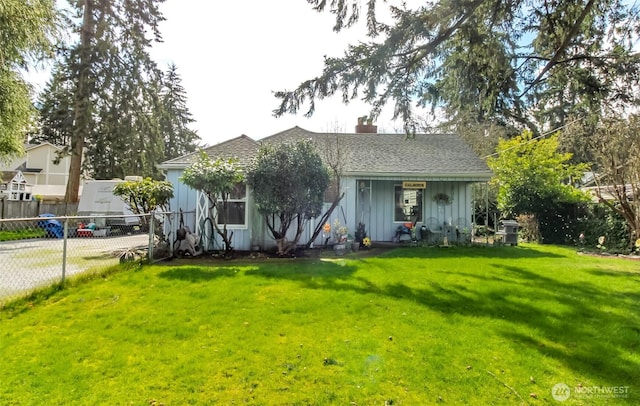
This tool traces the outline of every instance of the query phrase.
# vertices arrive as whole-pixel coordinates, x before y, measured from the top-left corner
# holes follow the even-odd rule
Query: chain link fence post
[[[149,262],[153,261],[154,255],[154,239],[155,219],[154,215],[150,214],[148,214],[149,234],[148,255]]]
[[[66,272],[67,257],[68,237],[68,225],[69,219],[65,216],[63,226],[63,239],[62,262],[62,271],[61,284],[64,284],[65,280]]]

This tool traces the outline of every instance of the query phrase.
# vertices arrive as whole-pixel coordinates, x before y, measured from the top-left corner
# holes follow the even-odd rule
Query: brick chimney
[[[363,117],[358,117],[358,123],[355,128],[355,132],[361,134],[359,133],[364,133],[377,134],[377,126],[372,124],[372,119],[371,119],[366,116],[361,116]]]

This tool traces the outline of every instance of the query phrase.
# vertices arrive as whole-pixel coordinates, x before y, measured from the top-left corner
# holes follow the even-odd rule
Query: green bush
[[[577,226],[578,237],[581,233],[584,237],[583,239],[577,238],[574,242],[580,246],[589,249],[596,249],[614,253],[630,253],[629,230],[627,223],[620,214],[605,205],[599,204],[589,204],[584,206],[582,215],[577,220]],[[598,240],[601,236],[605,237],[604,248],[598,247],[599,243]]]
[[[595,249],[612,253],[629,253],[631,249],[629,238],[629,230],[626,222],[618,213],[607,206],[601,204],[587,203],[585,204],[571,204],[561,205],[552,210],[544,210],[539,213],[536,222],[532,216],[519,216],[519,238],[528,241],[536,241],[546,244],[572,245],[587,249]],[[604,244],[600,245],[598,239],[604,235]]]
[[[574,204],[559,204],[552,210],[544,210],[539,213],[539,232],[543,243],[549,244],[574,245],[578,240],[581,231],[579,221],[582,211],[582,205]]]

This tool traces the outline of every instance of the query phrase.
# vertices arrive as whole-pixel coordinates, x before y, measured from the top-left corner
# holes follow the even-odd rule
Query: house
[[[32,185],[32,192],[34,196],[39,196],[47,200],[63,199],[64,198],[70,163],[70,156],[61,157],[59,163],[55,160],[64,148],[46,142],[39,144],[29,144],[25,145],[25,154],[5,164],[1,168],[2,171],[20,171],[23,175],[27,184]]]
[[[590,171],[584,173],[584,174],[578,185],[581,191],[588,193],[593,203],[599,203],[604,200],[608,201],[617,200],[618,196],[625,196],[627,200],[631,201],[634,200],[640,190],[640,185],[634,185],[630,183],[622,184],[598,184],[602,177],[603,176]]]
[[[409,226],[428,231],[420,233],[425,238],[453,240],[470,231],[473,204],[471,186],[474,182],[487,182],[492,174],[486,165],[457,134],[416,134],[415,138],[407,139],[405,134],[376,134],[375,126],[359,124],[355,133],[340,134],[310,132],[297,126],[257,141],[244,135],[204,149],[213,158],[238,157],[241,165],[246,166],[255,158],[260,145],[311,139],[325,163],[337,158],[342,165],[341,183],[338,188],[346,194],[332,216],[348,227],[352,236],[359,222],[365,224],[367,235],[374,241],[390,241],[397,237],[398,227]],[[205,196],[180,182],[181,173],[197,158],[197,152],[161,163],[160,168],[166,171],[168,180],[174,184],[174,197],[170,203],[173,210],[183,209],[185,224],[208,240],[213,233],[206,223],[209,204]],[[276,245],[265,230],[264,221],[255,208],[250,188],[246,187],[232,201],[237,213],[227,226],[234,231],[233,244],[236,249],[246,250],[255,245],[265,248]],[[306,242],[315,226],[313,220],[300,241]],[[221,246],[220,241],[213,241],[213,245]]]
[[[29,185],[21,171],[3,171],[0,183],[0,198],[5,198],[11,201],[30,201],[32,198],[32,194],[31,185]]]

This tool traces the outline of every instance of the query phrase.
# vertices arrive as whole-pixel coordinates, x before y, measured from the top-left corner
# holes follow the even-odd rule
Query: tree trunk
[[[310,249],[311,245],[320,234],[323,231],[324,225],[330,217],[337,206],[342,199],[345,195],[344,191],[338,198],[333,201],[330,207],[320,218],[314,230],[313,234],[310,238],[305,245],[305,249]]]
[[[74,126],[71,141],[71,152],[69,173],[66,190],[65,201],[68,203],[74,203],[79,201],[79,191],[84,143],[89,130],[90,108],[90,102],[89,98],[90,92],[91,50],[91,40],[93,36],[93,0],[84,0],[83,23],[81,30],[81,37],[79,57],[79,65],[77,73],[77,83],[75,97]]]
[[[286,246],[284,246],[284,250],[282,255],[288,255],[291,251],[295,251],[295,249],[304,230],[304,227],[307,222],[304,219],[303,215],[300,212],[296,217],[297,222],[296,233],[295,238],[291,241],[287,242]]]

